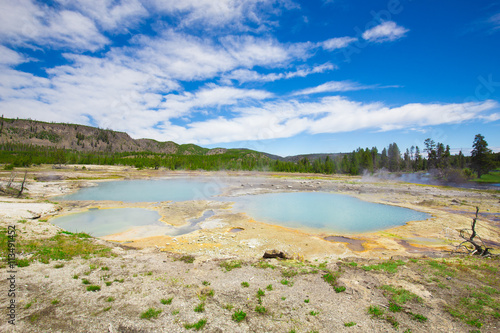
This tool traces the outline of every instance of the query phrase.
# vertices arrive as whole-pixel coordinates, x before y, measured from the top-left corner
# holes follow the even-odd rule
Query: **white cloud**
[[[332,70],[338,67],[330,63],[326,63],[321,65],[315,66],[311,68],[299,68],[295,71],[265,74],[261,74],[256,71],[245,69],[239,69],[235,70],[228,74],[223,76],[222,81],[224,82],[228,82],[231,80],[235,80],[240,83],[253,82],[271,82],[283,79],[288,79],[296,77],[305,77],[311,74],[317,73],[321,73]]]
[[[403,27],[399,26],[393,21],[387,21],[370,29],[365,31],[362,35],[363,38],[371,42],[382,43],[380,42],[393,41],[399,39],[405,36],[405,35],[409,30]]]
[[[342,92],[376,88],[376,86],[364,86],[354,82],[348,81],[330,81],[315,87],[308,88],[295,92],[291,95],[307,95],[319,93],[330,92]]]
[[[325,49],[330,51],[347,47],[350,44],[358,40],[356,39],[358,38],[350,37],[340,37],[338,38],[333,38],[325,41],[321,43],[321,46]]]
[[[2,45],[0,45],[0,65],[16,65],[27,61],[26,57],[25,57],[17,52],[6,47]]]
[[[149,15],[148,11],[144,7],[139,0],[80,0],[76,1],[70,0],[57,0],[57,2],[64,6],[64,8],[77,11],[94,20],[101,27],[105,30],[114,30],[123,31],[127,28],[136,25],[140,20]]]
[[[251,68],[255,66],[272,67],[270,68],[286,66],[297,56],[286,46],[273,39],[269,38],[227,36],[223,38],[218,42],[208,38],[201,38],[168,30],[158,37],[150,37],[142,36],[136,39],[134,46],[123,49],[116,49],[112,51],[112,56],[133,67],[142,67],[146,64],[173,79],[190,81],[208,79],[239,68]]]
[[[270,16],[275,15],[279,15],[281,8],[290,9],[299,7],[290,0],[183,0],[149,0],[148,3],[156,10],[180,18],[179,26],[202,26],[206,28],[226,29],[253,30],[259,30],[268,26],[276,25],[276,22],[271,21]]]
[[[413,129],[421,127],[458,123],[475,120],[484,112],[490,111],[499,107],[498,103],[494,101],[476,102],[478,103],[430,104],[414,103],[392,108],[380,103],[363,103],[349,100],[343,97],[332,96],[323,98],[317,102],[302,103],[295,100],[287,101],[269,101],[260,106],[233,108],[238,114],[235,118],[218,117],[204,121],[192,122],[185,127],[177,126],[166,126],[162,132],[170,139],[201,144],[208,144],[238,141],[258,140],[290,137],[302,133],[318,134],[323,133],[337,133],[368,129],[373,130],[386,131],[400,129]]]
[[[500,29],[500,13],[497,13],[489,18],[488,23],[492,25],[493,32]]]
[[[4,42],[21,45],[48,45],[54,47],[66,47],[79,50],[86,50],[95,51],[110,41],[98,31],[93,21],[79,13],[73,11],[63,10],[59,11],[46,5],[36,3],[31,0],[21,0],[17,1],[0,1],[0,42]]]

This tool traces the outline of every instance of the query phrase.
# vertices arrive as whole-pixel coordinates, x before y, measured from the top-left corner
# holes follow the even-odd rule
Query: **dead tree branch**
[[[473,218],[471,225],[471,229],[464,229],[460,230],[460,237],[464,240],[457,246],[457,250],[461,252],[465,250],[468,254],[475,255],[486,256],[490,256],[493,254],[489,251],[493,248],[487,248],[480,236],[477,234],[476,230],[477,218],[478,220],[479,207],[476,207],[476,211],[475,218]]]

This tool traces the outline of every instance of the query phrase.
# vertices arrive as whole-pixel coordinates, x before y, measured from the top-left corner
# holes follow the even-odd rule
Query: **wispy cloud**
[[[362,85],[358,83],[349,81],[330,81],[315,87],[303,89],[293,93],[292,95],[308,95],[320,93],[331,92],[343,92],[360,90],[378,88],[378,86],[368,86]]]
[[[393,21],[386,21],[372,28],[365,31],[362,35],[363,39],[372,42],[380,43],[390,41],[394,41],[401,38],[405,36],[405,35],[409,30],[403,27],[399,26]]]
[[[109,42],[108,38],[101,34],[92,20],[78,12],[66,10],[59,10],[28,0],[20,0],[18,1],[4,1],[0,2],[0,42],[6,42],[11,44],[28,46],[37,45],[51,46],[57,48],[63,47],[72,49],[96,51]]]
[[[495,31],[499,30],[500,28],[500,13],[498,13],[492,16],[488,19],[488,23],[492,26],[492,30]]]
[[[282,8],[289,9],[300,7],[291,0],[219,0],[215,1],[211,0],[149,0],[148,4],[152,6],[157,11],[173,15],[179,18],[178,26],[183,27],[190,27],[197,26],[206,29],[235,29],[244,31],[253,30],[260,30],[278,24],[270,17],[279,13]]]
[[[16,65],[27,61],[26,57],[13,50],[6,47],[2,45],[0,45],[0,65]]]
[[[99,27],[107,31],[115,31],[124,32],[127,28],[135,26],[144,18],[150,15],[147,10],[139,0],[122,0],[118,1],[112,0],[80,0],[76,1],[70,0],[57,0],[59,4],[63,5],[68,10],[79,12],[95,21]]]
[[[222,81],[224,82],[228,82],[231,80],[235,80],[240,83],[253,82],[270,82],[279,80],[284,79],[288,79],[298,77],[305,77],[311,74],[320,73],[336,69],[338,67],[330,63],[326,63],[321,65],[315,66],[311,68],[306,67],[304,68],[299,68],[295,71],[282,72],[276,73],[262,74],[257,72],[257,71],[245,69],[239,69],[235,70],[228,74],[223,76]]]
[[[350,37],[339,37],[337,38],[333,38],[325,41],[321,43],[321,46],[325,49],[330,51],[347,47],[350,44],[358,40],[356,39],[358,38]]]

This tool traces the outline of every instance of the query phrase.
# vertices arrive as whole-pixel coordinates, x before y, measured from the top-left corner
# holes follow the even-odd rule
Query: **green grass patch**
[[[404,304],[410,301],[415,299],[418,302],[422,302],[422,299],[418,296],[411,292],[402,288],[397,288],[391,285],[384,285],[380,287],[384,292],[385,296],[390,296],[392,301],[397,304]]]
[[[249,283],[247,282],[241,282],[241,286],[245,288],[248,288],[249,287]]]
[[[451,277],[456,276],[456,271],[452,269],[450,265],[449,267],[445,261],[441,263],[435,260],[430,260],[426,263],[434,269],[434,274],[441,276],[449,276]]]
[[[87,286],[86,290],[89,291],[93,292],[100,291],[101,289],[101,287],[97,285],[89,285],[91,286]]]
[[[343,324],[345,325],[343,326],[348,327],[352,327],[356,325],[356,323],[354,322],[348,322]]]
[[[244,311],[240,310],[236,310],[233,314],[232,316],[232,320],[239,322],[243,321],[246,317],[246,313]]]
[[[176,261],[182,261],[186,263],[193,263],[195,259],[195,257],[190,255],[185,255],[181,256],[178,260],[177,258]]]
[[[385,318],[385,320],[391,324],[396,330],[399,328],[399,322],[393,317],[389,315],[388,314]]]
[[[189,330],[190,329],[194,328],[195,330],[199,330],[203,329],[207,322],[207,320],[205,317],[204,319],[200,319],[198,322],[191,324],[186,323],[182,326],[185,326],[183,327]]]
[[[333,287],[336,293],[344,292],[346,289],[346,287],[344,286],[335,286]]]
[[[380,318],[385,312],[384,310],[377,306],[373,306],[373,305],[368,308],[368,315],[369,313],[372,317],[373,318]]]
[[[271,291],[273,290],[273,288],[272,284],[268,284],[270,285],[266,286],[266,290]]]
[[[194,309],[195,312],[201,313],[205,311],[205,304],[202,302],[198,304]]]
[[[295,276],[299,273],[295,270],[290,268],[289,269],[283,270],[282,273],[283,277],[290,278]]]
[[[290,287],[293,286],[293,282],[289,280],[283,279],[279,282],[283,285],[290,286]]]
[[[277,267],[265,261],[261,260],[252,266],[263,269],[268,269],[266,268],[274,269]]]
[[[382,270],[391,273],[396,273],[398,269],[399,266],[405,265],[405,264],[402,260],[392,261],[394,260],[389,260],[389,261],[374,265],[365,265],[360,267],[366,271],[377,270]]]
[[[159,309],[149,308],[149,309],[142,313],[141,312],[140,318],[143,319],[147,319],[149,320],[153,318],[157,318],[162,312],[163,311]]]
[[[230,271],[233,269],[242,267],[242,261],[240,260],[228,260],[220,263],[220,267],[226,270],[226,271]]]
[[[500,171],[493,171],[489,173],[482,175],[481,178],[479,178],[473,179],[474,182],[487,183],[500,183]]]
[[[267,309],[261,305],[257,305],[255,309],[256,312],[260,314],[265,314],[267,311]]]
[[[389,311],[394,312],[400,312],[402,311],[402,307],[398,305],[393,303],[389,303]]]
[[[428,318],[420,314],[415,314],[410,312],[409,314],[410,314],[412,319],[422,323],[426,322],[428,319]]]
[[[166,305],[170,305],[172,303],[173,299],[173,297],[166,299],[162,299],[160,300],[161,304]]]
[[[18,252],[32,253],[33,255],[28,259],[22,259],[22,261],[18,261],[18,266],[23,267],[28,266],[30,262],[37,261],[47,264],[51,261],[62,260],[70,260],[75,257],[79,256],[86,259],[93,257],[109,257],[113,255],[110,248],[102,245],[97,244],[92,240],[90,235],[83,233],[60,233],[50,238],[44,239],[24,240],[16,244]],[[7,244],[7,234],[4,227],[0,232],[0,256],[6,258]],[[62,268],[63,263],[59,263],[53,267]]]
[[[107,298],[106,301],[108,302],[112,302],[116,299],[115,298],[111,296]]]

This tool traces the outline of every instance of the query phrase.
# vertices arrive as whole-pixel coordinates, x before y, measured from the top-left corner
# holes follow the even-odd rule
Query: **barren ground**
[[[43,167],[29,169],[26,198],[0,198],[1,228],[16,225],[17,232],[16,247],[24,249],[23,244],[39,244],[17,255],[31,264],[16,269],[16,326],[8,324],[7,311],[0,321],[0,331],[37,332],[186,332],[185,325],[207,320],[202,330],[208,332],[387,332],[391,331],[412,332],[496,332],[500,327],[500,301],[499,260],[449,255],[460,240],[458,230],[469,227],[476,206],[480,206],[478,233],[498,254],[500,245],[500,195],[498,191],[480,191],[372,180],[368,181],[356,177],[234,172],[174,172],[98,166],[62,169]],[[196,201],[128,204],[119,202],[55,201],[55,196],[108,180],[195,176],[208,178],[221,184],[224,196],[291,191],[330,191],[354,196],[367,201],[401,206],[429,213],[433,218],[378,232],[347,235],[306,230],[296,230],[261,223],[244,214],[231,212],[230,204],[210,200],[209,195]],[[179,226],[211,209],[216,214],[204,221],[202,230],[176,237],[160,236],[140,228],[98,239],[85,239],[60,233],[62,229],[50,223],[51,218],[95,208],[142,207],[157,210],[165,223]],[[63,236],[74,250],[82,243],[100,244],[112,250],[92,253],[67,260],[35,260],[45,245],[54,247]],[[2,277],[0,298],[1,308],[6,309],[12,298],[8,296],[9,282]],[[286,252],[291,260],[261,259],[264,252],[273,249]],[[150,308],[160,311],[156,318],[142,319],[141,315]],[[246,312],[246,318],[239,322],[231,319],[237,309]],[[4,171],[0,174],[0,185],[5,185],[11,174]],[[371,305],[385,312],[377,316],[368,312]],[[343,242],[324,240],[329,236],[344,236]],[[89,285],[100,286],[100,291],[86,291]],[[19,186],[23,172],[19,171],[14,186]],[[2,276],[10,277],[4,264]],[[243,229],[237,233],[231,232],[233,228]],[[264,295],[256,296],[260,288]]]

